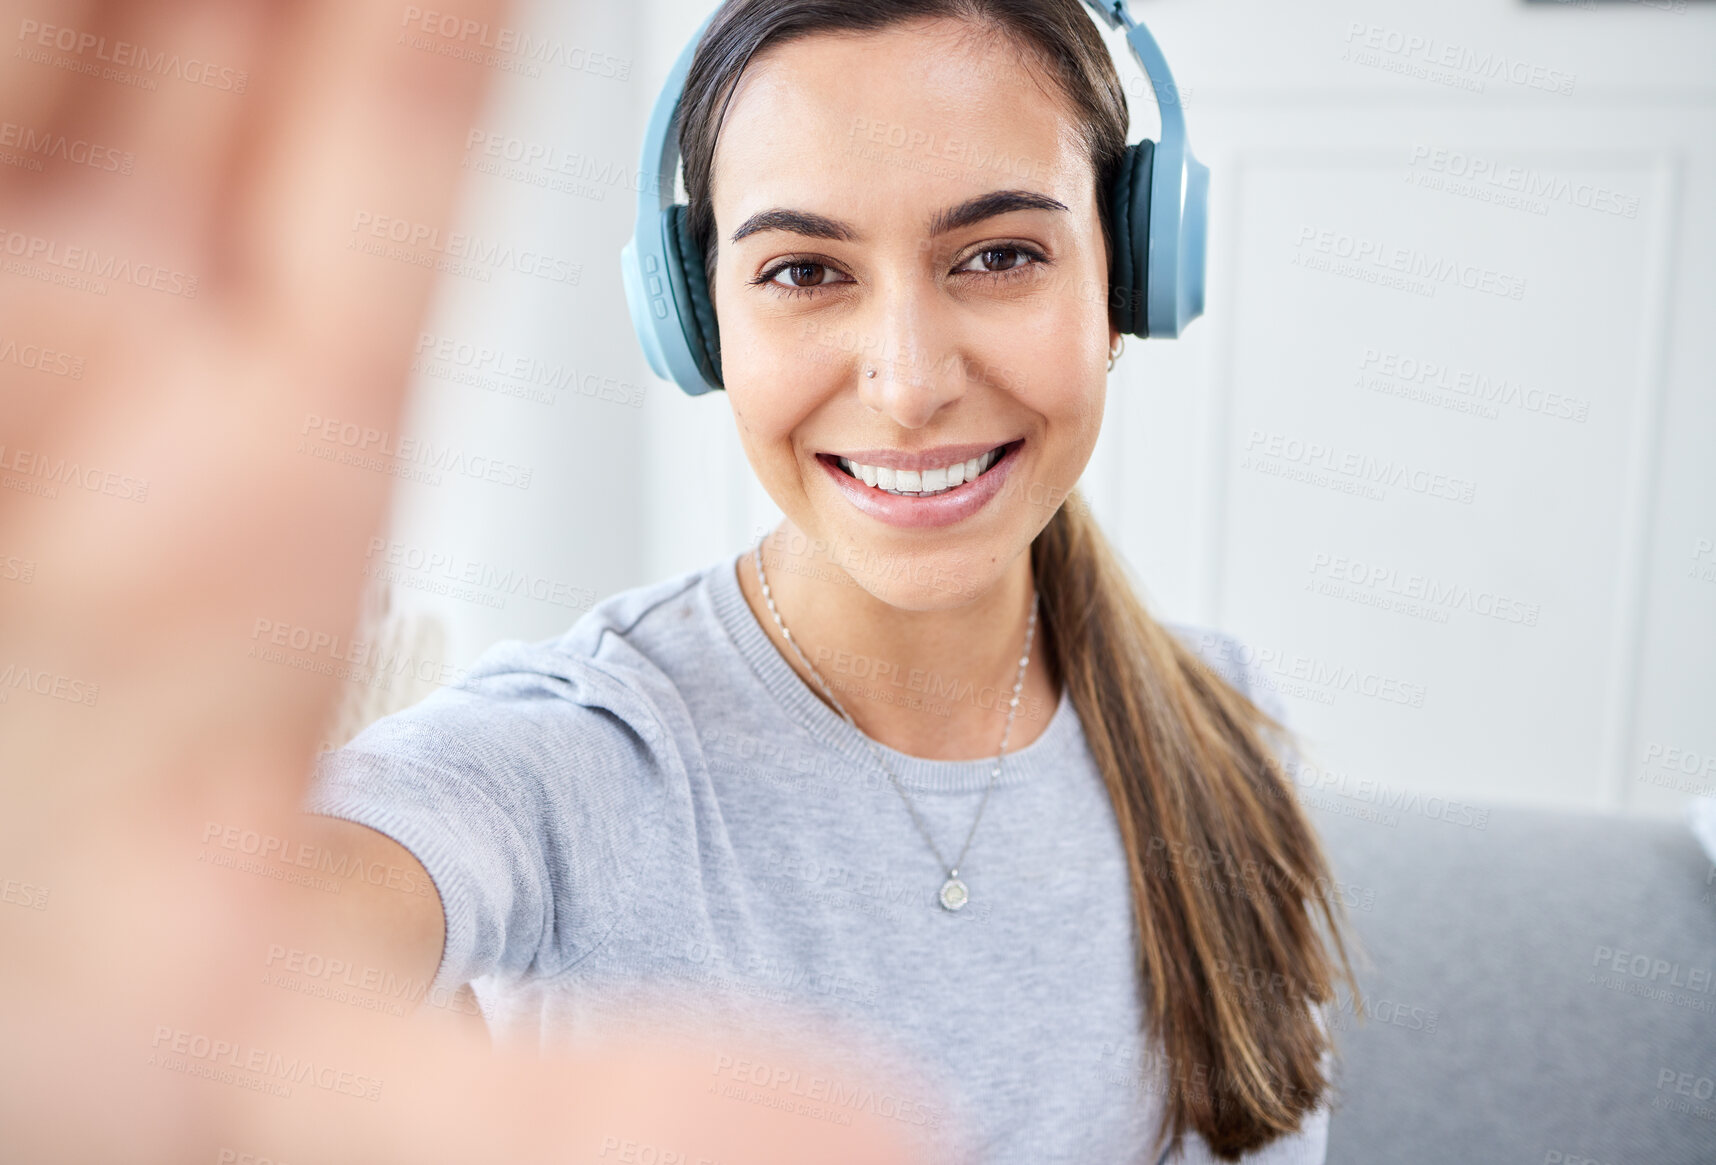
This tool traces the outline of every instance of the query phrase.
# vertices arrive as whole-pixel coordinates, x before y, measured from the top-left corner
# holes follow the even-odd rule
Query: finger
[[[234,143],[255,103],[246,101],[247,61],[258,49],[271,5],[260,0],[195,0],[142,4],[36,5],[0,29],[13,34],[7,76],[25,98],[0,127],[0,160],[0,195],[0,318],[8,324],[3,342],[61,355],[60,368],[75,364],[81,381],[116,316],[154,295],[193,295],[198,272],[209,265],[210,223],[217,222]],[[15,363],[0,369],[0,430],[12,447],[35,451],[61,412],[84,413],[98,404],[85,394],[47,391],[51,383]]]
[[[429,283],[411,265],[352,252],[353,223],[383,215],[420,231],[448,231],[454,174],[476,94],[486,81],[480,65],[402,44],[401,6],[389,3],[320,0],[308,8],[287,52],[295,68],[269,95],[277,127],[249,169],[256,197],[247,204],[253,219],[241,236],[259,244],[253,254],[268,314],[277,324],[306,329],[297,336],[322,353],[315,341],[349,325],[349,318],[336,310],[303,313],[292,308],[336,302],[362,306],[371,352],[385,355],[386,365],[352,369],[355,383],[314,388],[341,399],[372,384],[372,371],[397,371],[397,354],[410,339]],[[437,7],[442,21],[480,26],[496,23],[503,6],[493,0],[465,0]]]
[[[234,228],[223,240],[230,277],[198,300],[213,305],[210,319],[170,348],[151,347],[157,336],[172,335],[174,304],[146,304],[110,320],[113,362],[124,363],[123,387],[91,385],[74,453],[87,465],[129,467],[151,483],[148,506],[88,511],[78,523],[48,525],[38,505],[29,539],[67,575],[86,585],[31,593],[14,627],[30,627],[41,644],[93,644],[116,705],[135,692],[145,706],[206,706],[205,721],[219,721],[227,697],[259,689],[270,719],[225,717],[225,732],[258,730],[257,747],[282,745],[303,772],[335,690],[331,677],[316,671],[262,670],[243,658],[243,634],[261,617],[340,636],[353,624],[362,545],[381,520],[391,476],[318,463],[296,451],[308,419],[329,418],[376,433],[395,432],[412,332],[424,308],[431,272],[345,249],[352,214],[376,205],[414,221],[445,222],[450,212],[459,146],[483,79],[477,66],[395,45],[391,5],[326,1],[303,7],[285,30],[235,196]],[[93,587],[118,578],[154,618],[139,622],[124,604],[102,603]],[[60,740],[61,747],[123,749],[123,738],[86,733]],[[89,758],[82,770],[114,782],[133,759],[115,769]],[[479,19],[492,5],[449,6],[450,17]],[[207,630],[222,612],[227,638],[216,643]],[[216,777],[186,769],[177,775],[189,782]],[[182,665],[163,675],[163,658]]]
[[[8,854],[23,867],[81,884],[92,869],[124,880],[126,826],[160,828],[161,817],[232,789],[269,803],[293,798],[338,689],[327,671],[261,666],[243,657],[244,633],[261,617],[340,636],[353,623],[363,536],[380,522],[391,477],[321,465],[296,453],[292,442],[306,415],[331,415],[374,426],[393,426],[403,391],[410,330],[423,308],[432,273],[343,253],[335,230],[356,206],[382,202],[439,222],[451,204],[461,126],[468,122],[483,79],[474,65],[400,50],[390,36],[395,7],[371,1],[325,0],[293,9],[264,117],[248,151],[254,173],[235,185],[230,284],[190,304],[147,299],[105,311],[93,375],[74,408],[27,453],[105,480],[112,474],[148,482],[147,504],[119,505],[111,497],[8,495],[0,533],[35,547],[56,584],[0,593],[0,656],[68,693],[100,688],[99,710],[54,698],[0,705],[0,777],[11,811],[1,815]],[[73,844],[39,828],[43,821],[68,826]],[[487,14],[492,5],[470,3],[448,11]],[[100,947],[99,918],[91,916],[90,936]]]
[[[189,264],[200,258],[189,245],[206,231],[207,199],[215,193],[238,126],[255,105],[245,99],[260,50],[266,50],[267,25],[281,17],[275,0],[158,0],[152,3],[107,3],[76,14],[50,8],[20,23],[14,63],[39,76],[44,89],[61,77],[70,81],[52,116],[28,127],[42,139],[107,146],[119,144],[140,163],[124,182],[98,181],[99,167],[57,164],[16,185],[19,199],[51,224],[53,210],[65,218],[86,219],[97,204],[103,212],[99,221],[120,232],[146,227],[153,243]],[[93,206],[91,195],[106,194]]]
[[[235,631],[262,615],[334,631],[350,625],[362,533],[378,523],[391,478],[367,472],[336,474],[292,453],[289,436],[309,409],[391,424],[402,393],[410,330],[428,292],[429,273],[397,264],[362,267],[336,254],[339,236],[325,229],[365,201],[395,200],[408,214],[442,222],[451,202],[461,122],[468,120],[481,78],[446,58],[397,63],[393,44],[368,38],[387,24],[381,5],[321,3],[294,10],[272,101],[233,182],[229,231],[211,245],[228,256],[217,292],[190,303],[146,298],[89,312],[67,299],[40,298],[46,323],[96,315],[102,325],[87,391],[40,431],[50,450],[99,474],[131,470],[151,481],[148,504],[126,508],[105,496],[23,497],[0,520],[0,545],[15,534],[36,547],[53,583],[0,594],[0,661],[48,674],[50,690],[0,706],[0,849],[13,873],[55,889],[46,927],[16,916],[0,921],[0,974],[9,998],[29,998],[36,1020],[6,1019],[8,1048],[30,1049],[28,1079],[3,1090],[16,1115],[57,1094],[98,1107],[122,1097],[127,1062],[68,1057],[62,1031],[129,1030],[149,1016],[195,1015],[199,997],[225,998],[232,986],[208,975],[220,943],[257,925],[245,912],[206,906],[171,865],[172,831],[219,798],[283,801],[301,779],[335,688],[326,674],[254,666],[232,653]],[[100,682],[99,710],[57,697],[60,680]],[[366,114],[346,104],[372,100],[384,107]]]
[[[47,17],[82,26],[100,26],[107,4],[96,0],[69,0],[49,6],[38,0],[0,0],[0,59],[6,62],[0,69],[0,121],[15,127],[20,136],[25,132],[43,133],[65,116],[67,103],[84,90],[81,73],[37,61],[37,55],[51,63],[54,45],[40,43],[41,26]],[[6,199],[9,187],[38,173],[26,164],[10,163],[0,169],[0,202]],[[27,157],[30,152],[27,148],[18,152]]]

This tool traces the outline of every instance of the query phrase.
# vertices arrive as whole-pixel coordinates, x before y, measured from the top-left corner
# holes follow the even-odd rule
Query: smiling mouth
[[[818,454],[819,458],[830,461],[849,476],[879,491],[896,496],[920,498],[934,497],[961,487],[989,472],[1024,442],[1019,440],[1002,444],[977,457],[943,467],[917,471],[865,465],[840,457]]]

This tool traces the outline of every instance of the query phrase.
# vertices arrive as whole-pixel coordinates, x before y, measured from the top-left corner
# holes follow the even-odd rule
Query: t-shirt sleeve
[[[1225,632],[1192,624],[1171,622],[1165,625],[1213,670],[1261,709],[1282,723],[1287,724],[1287,710],[1282,699],[1256,662],[1255,654],[1239,638]]]
[[[398,842],[423,864],[444,905],[445,943],[434,986],[447,991],[486,974],[550,976],[595,949],[628,907],[634,863],[651,850],[649,835],[659,824],[661,733],[645,705],[613,695],[617,686],[566,662],[556,677],[523,667],[507,671],[491,653],[461,686],[441,690],[417,705],[374,722],[344,747],[320,756],[304,810],[365,824]]]
[[[1258,664],[1255,655],[1244,642],[1231,634],[1191,624],[1167,623],[1168,627],[1210,667],[1230,685],[1292,734],[1296,732],[1289,709],[1281,695]],[[1296,740],[1291,735],[1279,745],[1278,761],[1289,780],[1293,779],[1302,760]]]

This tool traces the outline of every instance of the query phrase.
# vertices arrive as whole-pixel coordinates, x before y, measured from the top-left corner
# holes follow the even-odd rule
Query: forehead
[[[1094,183],[1089,158],[1069,103],[1045,73],[1010,39],[959,21],[916,21],[866,33],[819,33],[771,46],[753,57],[732,96],[713,157],[712,193],[717,223],[730,234],[734,224],[758,209],[783,206],[837,215],[855,222],[893,215],[923,227],[934,210],[975,193],[1004,188],[1034,189],[1076,207]]]

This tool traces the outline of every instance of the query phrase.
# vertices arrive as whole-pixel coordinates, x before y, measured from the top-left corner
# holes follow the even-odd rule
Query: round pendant
[[[950,911],[956,911],[962,908],[969,900],[969,894],[966,885],[956,877],[950,877],[940,890],[939,899],[944,908]]]

